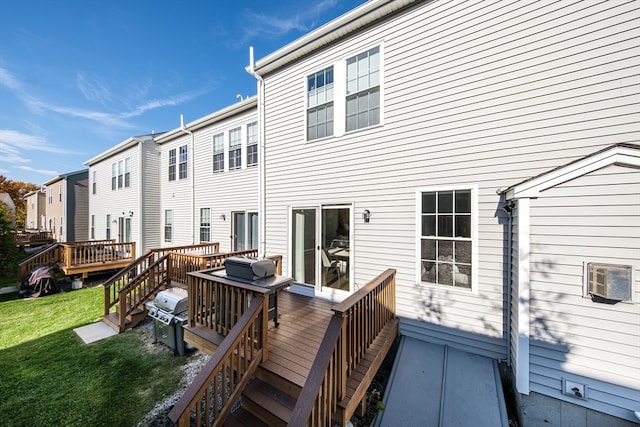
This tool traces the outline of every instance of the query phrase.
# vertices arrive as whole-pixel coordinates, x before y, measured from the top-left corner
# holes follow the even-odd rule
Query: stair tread
[[[249,400],[256,405],[263,408],[286,423],[290,420],[291,415],[296,403],[296,399],[282,391],[275,388],[269,384],[258,379],[253,379],[247,386],[243,392],[243,397]]]
[[[265,423],[257,417],[245,409],[241,407],[235,411],[225,420],[224,425],[226,427],[269,427],[269,425]]]

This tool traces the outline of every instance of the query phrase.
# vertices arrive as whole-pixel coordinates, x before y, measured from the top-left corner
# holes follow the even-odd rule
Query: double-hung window
[[[106,216],[106,232],[105,237],[107,240],[111,239],[111,216],[112,215],[108,214]]]
[[[125,167],[124,168],[124,187],[129,189],[130,185],[131,165],[131,160],[130,158],[126,158],[124,162]]]
[[[92,171],[92,194],[96,194],[97,192],[97,171],[93,170],[95,171]]]
[[[256,121],[247,125],[247,166],[257,165],[258,161],[258,125]]]
[[[380,123],[380,48],[376,47],[367,51],[347,59],[346,94],[346,132],[375,125]]]
[[[473,238],[474,218],[473,209],[474,203],[472,189],[461,189],[459,190],[431,191],[420,192],[419,197],[421,222],[420,227],[420,273],[421,281],[431,283],[471,289],[473,284],[474,246]]]
[[[210,212],[210,208],[200,208],[200,242],[210,242],[211,224]]]
[[[179,179],[186,179],[187,177],[188,154],[187,145],[182,145],[184,146],[179,147]]]
[[[308,141],[334,135],[334,106],[333,102],[334,98],[334,74],[333,67],[329,67],[307,77],[307,139]]]
[[[91,220],[90,233],[90,237],[93,241],[95,238],[95,215],[91,215]],[[61,228],[61,233],[62,231],[62,226]],[[54,232],[55,234],[55,229]],[[55,222],[54,223],[55,225]]]
[[[123,170],[123,162],[121,159],[118,163],[118,180],[117,178],[118,185],[118,189],[121,189],[123,186],[124,173]]]
[[[240,127],[229,130],[229,169],[236,169],[241,168],[241,158],[242,160],[241,151],[241,128]]]
[[[221,133],[213,136],[213,172],[220,172],[224,171],[224,135],[225,134]]]
[[[173,214],[172,210],[165,210],[164,234],[164,241],[167,242],[171,242],[172,240],[172,230],[173,218]]]
[[[112,190],[116,190],[117,188],[117,165],[118,164],[114,163],[112,165],[112,173],[111,182]]]
[[[168,166],[168,180],[171,181],[175,181],[176,179],[176,165],[177,161],[176,154],[176,149],[172,149],[169,151]]]

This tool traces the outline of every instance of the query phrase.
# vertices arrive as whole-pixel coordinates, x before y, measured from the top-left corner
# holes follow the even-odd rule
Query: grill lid
[[[154,303],[155,306],[169,313],[173,313],[174,314],[183,312],[187,310],[188,296],[187,290],[182,288],[170,288],[160,292],[156,296]]]

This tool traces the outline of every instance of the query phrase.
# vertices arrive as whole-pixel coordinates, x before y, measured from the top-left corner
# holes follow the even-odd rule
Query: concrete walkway
[[[383,399],[385,409],[378,414],[375,425],[379,427],[395,426],[438,427],[509,427],[508,418],[497,364],[495,360],[471,354],[446,346],[424,342],[414,338],[402,336],[395,361]]]
[[[111,336],[117,335],[117,332],[109,326],[103,321],[100,321],[95,323],[76,328],[74,330],[78,336],[82,339],[84,343],[88,344],[93,342],[98,341]]]

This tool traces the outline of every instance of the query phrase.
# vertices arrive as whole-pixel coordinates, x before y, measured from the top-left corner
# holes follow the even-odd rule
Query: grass
[[[104,291],[102,285],[30,300],[17,299],[0,302],[0,426],[135,426],[163,397],[172,393],[177,389],[181,376],[179,367],[187,361],[187,357],[173,357],[170,352],[148,353],[136,333],[131,331],[86,345],[72,329],[94,322],[101,317]]]

